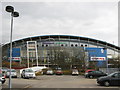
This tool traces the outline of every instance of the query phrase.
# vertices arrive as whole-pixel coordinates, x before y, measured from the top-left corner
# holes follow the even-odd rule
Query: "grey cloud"
[[[7,5],[13,5],[17,11],[18,10],[20,13],[20,17],[15,19],[14,22],[14,36],[13,38],[14,40],[19,39],[25,37],[46,34],[67,34],[83,36],[92,37],[100,39],[102,38],[107,41],[109,41],[110,40],[106,37],[110,34],[109,30],[114,31],[114,29],[117,33],[117,29],[113,27],[117,27],[117,7],[116,3],[95,3],[91,2],[83,3],[77,2],[79,3],[69,2],[49,2],[31,3],[25,2],[23,3],[15,2],[13,3],[3,3],[3,8]],[[9,15],[3,9],[3,18],[4,24],[3,22],[3,27],[4,33],[3,31],[4,43],[7,41],[8,41],[9,35],[6,36],[6,33],[9,34],[10,26],[9,26],[8,22],[10,19]],[[116,33],[112,36],[116,38],[112,38],[111,37],[111,41],[117,39]],[[101,35],[103,32],[103,37],[101,37]],[[97,34],[100,33],[101,31],[101,34]]]

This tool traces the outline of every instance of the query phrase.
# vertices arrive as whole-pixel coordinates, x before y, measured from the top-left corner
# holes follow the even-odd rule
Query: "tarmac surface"
[[[111,86],[109,87],[101,86],[96,83],[96,79],[92,79],[84,78],[84,76],[80,76],[79,74],[79,76],[63,75],[41,75],[43,76],[38,76],[34,79],[28,79],[16,78],[12,78],[12,88],[112,88],[110,89],[114,88],[118,88],[118,86]],[[9,80],[7,77],[5,84],[3,84],[3,88],[8,88],[9,86]]]

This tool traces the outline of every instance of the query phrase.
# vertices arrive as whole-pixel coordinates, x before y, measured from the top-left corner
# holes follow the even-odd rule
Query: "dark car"
[[[92,69],[89,69],[85,71],[85,78],[89,77],[88,76],[88,73],[96,70]]]
[[[91,71],[90,73],[89,71],[87,77],[93,79],[91,78],[95,78],[103,76],[107,76],[107,74],[102,72],[103,71]]]
[[[110,86],[111,85],[115,85],[120,86],[120,72],[115,72],[107,76],[101,77],[97,79],[97,83],[100,85]]]

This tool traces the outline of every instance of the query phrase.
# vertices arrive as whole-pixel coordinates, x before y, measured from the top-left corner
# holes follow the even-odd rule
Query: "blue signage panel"
[[[20,57],[21,56],[20,53],[20,48],[13,48],[12,51],[12,60],[15,61],[20,61],[21,60]],[[8,56],[10,60],[10,50],[8,50]]]
[[[89,61],[97,61],[97,65],[98,67],[102,67],[106,66],[107,54],[107,50],[104,48],[91,48],[88,47],[84,49],[88,52]]]
[[[106,61],[107,57],[107,50],[104,48],[88,48],[90,47],[84,49],[88,52],[89,60],[90,61]]]

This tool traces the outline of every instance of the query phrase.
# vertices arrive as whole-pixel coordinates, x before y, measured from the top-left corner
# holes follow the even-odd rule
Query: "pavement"
[[[28,79],[16,78],[12,78],[12,88],[101,88],[101,89],[102,90],[102,88],[106,88],[109,89],[107,88],[111,89],[110,88],[113,90],[112,88],[118,88],[117,86],[113,87],[114,86],[106,87],[97,85],[96,80],[97,79],[88,79],[83,77],[85,76],[82,76],[78,75],[80,76],[65,75],[40,75],[42,76],[37,76],[36,79]],[[9,82],[8,84],[9,80],[7,77],[5,84],[3,84],[3,88],[8,88]]]

